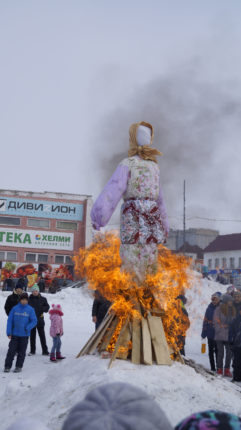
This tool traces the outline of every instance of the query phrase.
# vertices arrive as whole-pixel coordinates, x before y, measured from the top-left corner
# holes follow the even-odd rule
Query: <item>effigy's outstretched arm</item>
[[[95,202],[91,211],[91,218],[93,227],[97,230],[106,225],[111,217],[117,205],[125,191],[126,191],[129,173],[129,167],[124,165],[119,165],[99,196]]]
[[[159,195],[157,201],[160,212],[163,225],[163,226],[165,230],[166,237],[168,236],[169,230],[169,224],[167,215],[166,208],[164,201],[164,199],[162,189],[160,184],[159,189]]]

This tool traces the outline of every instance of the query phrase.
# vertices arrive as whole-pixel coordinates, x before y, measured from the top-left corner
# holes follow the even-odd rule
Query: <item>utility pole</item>
[[[186,182],[184,179],[183,190],[183,253],[185,256],[186,250]]]

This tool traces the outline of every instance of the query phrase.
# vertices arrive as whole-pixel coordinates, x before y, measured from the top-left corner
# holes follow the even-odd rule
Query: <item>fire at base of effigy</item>
[[[119,252],[120,242],[119,238],[111,233],[98,235],[94,243],[88,249],[79,249],[79,254],[74,257],[76,273],[81,277],[85,277],[91,290],[96,290],[112,304],[103,322],[81,350],[77,357],[92,353],[97,349],[102,355],[110,357],[109,368],[115,359],[130,359],[135,364],[145,364],[150,365],[154,362],[160,365],[171,365],[173,359],[183,362],[180,352],[182,340],[188,327],[189,320],[184,318],[180,302],[177,298],[192,286],[192,279],[189,260],[183,256],[174,254],[162,245],[158,246],[157,268],[154,274],[149,273],[141,283],[137,278],[136,274],[123,271]]]

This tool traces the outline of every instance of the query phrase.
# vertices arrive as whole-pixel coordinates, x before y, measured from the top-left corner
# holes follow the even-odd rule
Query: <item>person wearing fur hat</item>
[[[54,305],[53,303],[52,307],[49,312],[50,316],[51,325],[50,328],[50,335],[53,339],[53,346],[51,350],[50,357],[50,361],[55,362],[59,360],[66,358],[61,355],[61,338],[63,334],[63,323],[62,318],[63,314],[62,309],[60,305]]]
[[[36,314],[34,310],[28,303],[28,293],[23,293],[20,297],[20,302],[14,307],[12,309],[9,315],[7,323],[7,335],[10,340],[9,346],[5,362],[5,368],[4,370],[7,374],[10,370],[15,356],[17,353],[16,367],[14,372],[21,372],[24,363],[28,341],[32,328],[36,326],[37,322]]]
[[[212,371],[216,371],[217,355],[217,347],[216,342],[214,339],[214,325],[213,320],[214,312],[218,305],[219,305],[221,296],[221,292],[217,292],[211,295],[211,302],[206,309],[204,318],[203,323],[202,331],[201,335],[202,339],[203,339],[207,338],[208,342],[208,347],[210,366]]]
[[[35,283],[31,289],[32,293],[29,298],[29,305],[33,307],[35,311],[38,322],[36,327],[31,330],[30,341],[30,351],[29,355],[35,355],[36,351],[36,330],[39,336],[42,349],[42,355],[49,355],[48,348],[46,342],[45,330],[44,329],[45,324],[44,317],[44,313],[48,312],[50,307],[48,303],[46,298],[41,295],[39,291],[39,286]]]
[[[233,377],[230,371],[230,367],[232,356],[232,352],[230,348],[229,341],[229,330],[232,323],[236,315],[236,311],[233,305],[233,300],[232,296],[228,294],[221,295],[221,301],[220,305],[215,310],[213,319],[214,325],[215,334],[214,338],[217,344],[217,374],[222,375],[229,377]],[[223,371],[224,349],[226,353],[225,360],[224,370]]]
[[[93,430],[106,429],[125,430],[129,429],[136,430],[155,430],[159,429],[166,430],[172,430],[173,428],[162,409],[159,406],[150,396],[140,389],[127,383],[116,382],[114,383],[106,384],[98,387],[90,391],[82,401],[73,407],[63,425],[62,430]]]
[[[136,278],[141,282],[147,273],[155,273],[157,266],[157,256],[158,244],[165,243],[169,230],[167,215],[160,183],[160,172],[156,156],[163,155],[156,149],[151,147],[154,136],[153,128],[151,124],[144,122],[138,122],[130,126],[129,133],[129,148],[128,157],[121,162],[95,202],[91,211],[91,216],[93,228],[98,230],[107,224],[119,201],[123,198],[121,213],[120,240],[121,238],[120,254],[122,262],[122,268],[128,272],[135,272]]]

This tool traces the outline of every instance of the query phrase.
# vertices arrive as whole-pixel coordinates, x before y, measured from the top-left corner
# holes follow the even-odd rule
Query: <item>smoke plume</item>
[[[100,139],[102,143],[102,151],[99,155],[102,169],[102,184],[106,183],[120,161],[127,156],[128,148],[128,130],[131,123],[143,120],[151,123],[154,127],[154,141],[153,146],[163,152],[163,156],[159,160],[163,188],[171,225],[175,227],[180,227],[182,212],[182,192],[183,180],[186,179],[187,195],[187,216],[190,221],[190,226],[195,226],[194,217],[234,217],[240,210],[240,202],[236,203],[237,199],[232,202],[232,197],[234,193],[233,187],[239,173],[238,166],[240,162],[240,150],[233,156],[236,147],[241,137],[241,128],[240,117],[241,112],[240,91],[237,84],[233,82],[215,83],[200,77],[197,70],[182,70],[151,82],[136,91],[126,102],[124,106],[115,109],[104,121]],[[204,221],[196,225],[211,228],[221,227],[215,222]],[[231,207],[227,206],[227,202],[233,203]]]

